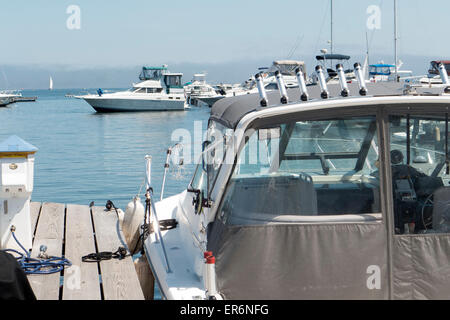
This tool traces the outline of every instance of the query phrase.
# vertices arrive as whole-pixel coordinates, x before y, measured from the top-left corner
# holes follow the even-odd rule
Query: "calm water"
[[[104,205],[109,198],[118,207],[124,209],[132,197],[137,194],[144,180],[145,168],[145,154],[152,155],[152,181],[155,199],[159,199],[167,148],[177,142],[170,139],[174,129],[183,128],[193,132],[195,120],[200,120],[205,129],[210,110],[206,107],[196,108],[178,112],[149,112],[98,114],[84,100],[65,97],[67,93],[80,93],[79,89],[50,90],[22,91],[22,96],[38,96],[37,102],[24,102],[13,104],[5,108],[0,108],[0,141],[14,134],[34,145],[40,150],[36,153],[35,172],[35,180],[32,201],[40,201],[83,204],[88,205],[92,200],[97,205]],[[184,165],[181,177],[173,167],[168,176],[164,196],[173,195],[185,189],[193,173],[194,165]]]

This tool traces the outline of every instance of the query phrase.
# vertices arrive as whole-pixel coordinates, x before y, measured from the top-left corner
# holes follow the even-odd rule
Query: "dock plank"
[[[143,300],[144,298],[131,256],[127,256],[126,258],[121,260],[115,259],[101,261],[100,264],[101,275],[105,300]],[[92,212],[98,251],[116,251],[120,245],[126,247],[124,237],[121,228],[119,227],[117,215],[114,211],[107,211],[102,207],[93,207]]]
[[[81,257],[96,251],[90,209],[88,206],[68,204],[66,214],[65,257],[71,261],[72,266],[65,269],[62,300],[100,300],[101,298],[98,268],[98,264],[82,262]]]
[[[30,212],[31,226],[32,234],[34,235],[35,233],[38,220],[41,208],[41,203],[39,202],[31,202],[30,205]]]
[[[41,245],[47,245],[47,254],[53,256],[61,256],[64,230],[64,223],[65,205],[57,203],[43,203],[33,243],[32,253],[31,254],[33,258],[39,255]],[[60,273],[39,275],[32,274],[27,277],[38,300],[59,300]]]

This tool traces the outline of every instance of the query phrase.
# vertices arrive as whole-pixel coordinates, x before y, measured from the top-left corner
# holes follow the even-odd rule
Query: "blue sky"
[[[0,0],[0,25],[1,35],[0,66],[14,65],[55,66],[68,69],[99,68],[114,68],[165,63],[172,64],[192,63],[209,65],[240,61],[270,61],[288,57],[293,48],[297,47],[291,58],[303,60],[308,64],[315,63],[313,58],[321,48],[329,48],[330,30],[330,0],[303,1],[271,0],[184,1],[122,0],[73,0],[69,1],[57,0],[12,1]],[[362,58],[366,50],[366,30],[370,41],[370,52],[374,60],[382,57],[388,62],[393,62],[393,0],[333,0],[334,51]],[[446,24],[450,10],[450,1],[440,0],[398,0],[398,57],[419,56],[450,58],[450,44],[446,39]],[[373,31],[367,30],[366,23],[369,16],[366,11],[371,4],[381,7],[381,29]],[[69,5],[78,5],[81,10],[81,30],[69,30],[65,24],[70,15],[65,12]]]

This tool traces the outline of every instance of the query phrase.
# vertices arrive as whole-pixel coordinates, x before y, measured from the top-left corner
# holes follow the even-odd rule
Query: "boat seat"
[[[372,188],[356,183],[344,183],[341,185],[335,185],[335,187],[321,187],[316,189],[318,202],[318,211],[320,215],[331,215],[354,214],[358,214],[375,213],[380,212],[380,197],[378,188]]]
[[[317,215],[317,197],[311,177],[307,175],[301,174],[293,176],[285,176],[249,178],[238,178],[231,182],[231,186],[233,190],[231,197],[232,201],[227,208],[230,210],[230,224],[241,224],[236,222],[241,218],[251,223],[251,219],[260,220],[263,215],[267,222],[272,216],[275,221],[280,215]]]

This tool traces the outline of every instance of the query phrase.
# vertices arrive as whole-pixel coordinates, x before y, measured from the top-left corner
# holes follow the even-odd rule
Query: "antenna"
[[[399,81],[398,77],[397,58],[397,16],[397,0],[394,0],[394,56],[395,74],[395,78],[397,82]]]
[[[333,0],[330,0],[330,8],[331,6],[330,15],[330,21],[331,19],[330,28],[330,46],[330,51],[332,55],[333,53]]]

